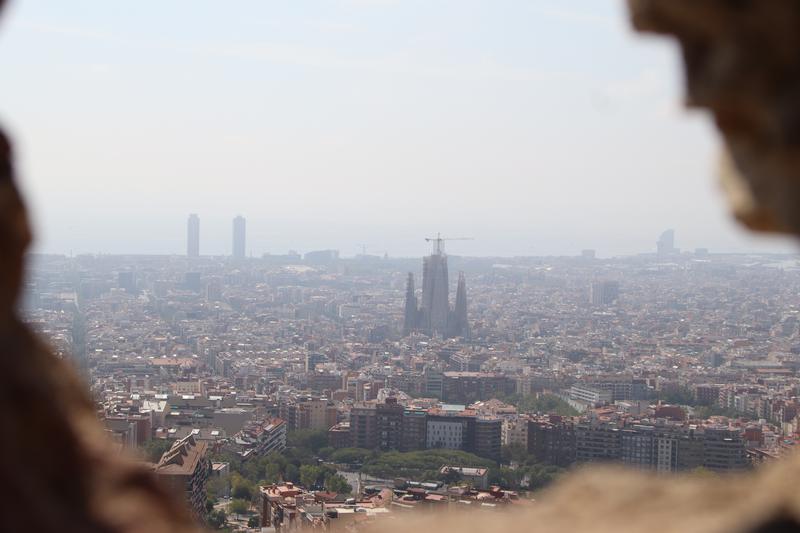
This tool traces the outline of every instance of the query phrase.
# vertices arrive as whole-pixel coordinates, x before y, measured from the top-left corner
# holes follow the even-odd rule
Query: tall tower
[[[190,214],[188,219],[187,230],[187,257],[199,257],[199,237],[200,225],[199,216],[196,214]]]
[[[87,360],[87,349],[86,336],[87,328],[84,314],[76,303],[73,308],[72,339],[72,344],[71,348],[72,356],[72,360],[84,386],[88,387],[90,379]]]
[[[447,257],[442,251],[440,247],[435,247],[433,254],[423,259],[423,269],[422,316],[422,328],[432,335],[437,334],[446,335],[450,311],[449,302],[449,287]]]
[[[233,252],[232,256],[237,259],[245,259],[246,239],[246,220],[243,216],[238,216],[233,219]]]
[[[660,255],[667,255],[672,254],[677,252],[677,251],[674,245],[675,232],[671,229],[668,229],[661,234],[657,242],[657,253]]]
[[[418,328],[418,304],[415,292],[415,287],[413,273],[409,272],[407,280],[404,315],[403,335],[406,336]]]
[[[463,272],[459,272],[456,296],[455,305],[452,317],[452,325],[450,333],[452,337],[459,337],[468,338],[470,334],[467,312],[467,298],[465,277]]]

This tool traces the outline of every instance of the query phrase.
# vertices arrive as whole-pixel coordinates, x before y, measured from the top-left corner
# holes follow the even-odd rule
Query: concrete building
[[[658,255],[669,255],[677,253],[674,242],[675,238],[675,233],[673,229],[668,229],[661,234],[657,242],[657,251]]]
[[[390,397],[385,399],[385,403],[377,403],[376,408],[375,420],[377,435],[377,445],[380,450],[399,450],[401,446],[404,407],[398,404],[396,398]]]
[[[585,385],[577,384],[570,387],[570,399],[586,403],[592,406],[607,404],[612,401],[612,392],[601,390],[595,387]]]
[[[460,450],[464,448],[465,437],[467,432],[466,421],[460,417],[438,416],[429,416],[427,422],[426,448],[435,449],[441,448],[448,449]]]
[[[463,272],[459,272],[455,303],[451,317],[449,329],[448,333],[450,337],[462,337],[466,339],[470,338],[470,331],[468,317],[466,284],[465,277]]]
[[[501,445],[502,439],[502,419],[494,417],[478,417],[474,419],[474,435],[471,450],[476,455],[498,461],[500,460]]]
[[[538,461],[563,467],[567,467],[576,461],[576,438],[574,425],[570,422],[565,422],[558,416],[548,416],[550,417],[532,419],[528,421],[528,452],[536,457]]]
[[[166,489],[186,500],[190,509],[198,519],[202,520],[205,513],[206,491],[206,483],[211,471],[210,461],[206,458],[207,442],[197,440],[191,434],[175,442],[169,450],[161,458],[154,470],[157,477]]]
[[[403,335],[407,337],[411,332],[416,331],[419,326],[420,317],[418,301],[415,291],[415,286],[413,273],[409,272],[406,284],[406,291],[404,311]]]
[[[745,442],[738,429],[707,427],[704,432],[703,451],[703,466],[711,470],[720,471],[733,471],[746,469],[748,465],[746,454]]]
[[[198,257],[200,248],[199,242],[200,240],[200,222],[198,214],[190,214],[188,219],[187,228],[187,257]]]
[[[279,407],[280,416],[287,422],[290,431],[303,429],[322,430],[326,431],[337,423],[338,411],[335,406],[330,400],[323,398],[307,396],[308,397],[299,397],[293,400],[282,403]]]
[[[442,400],[447,402],[469,404],[515,392],[516,385],[515,381],[503,375],[480,372],[444,372],[442,383]]]
[[[231,442],[225,447],[226,451],[231,451],[237,453],[244,459],[249,459],[253,457],[262,457],[274,452],[283,451],[286,447],[287,425],[281,418],[268,418],[264,420],[255,420],[247,423],[241,431],[235,434]]]
[[[622,434],[619,427],[614,424],[606,423],[594,423],[588,422],[575,425],[576,447],[576,461],[581,462],[596,462],[619,461],[622,455]]]
[[[355,403],[351,409],[350,414],[350,427],[351,445],[352,447],[368,449],[376,449],[378,445],[377,432],[377,415],[375,403]]]
[[[351,447],[350,422],[341,422],[328,429],[328,436],[330,446],[336,449]]]
[[[505,446],[520,446],[527,450],[528,448],[528,419],[519,417],[503,419],[502,432],[502,444]]]
[[[443,373],[433,368],[426,368],[424,372],[424,392],[426,396],[442,399],[443,397],[443,384],[444,378]]]
[[[411,451],[423,449],[427,446],[427,412],[419,409],[405,409],[402,418],[402,429],[400,441],[400,451]]]
[[[243,216],[238,216],[233,219],[232,257],[236,259],[244,259],[246,255],[246,220]]]

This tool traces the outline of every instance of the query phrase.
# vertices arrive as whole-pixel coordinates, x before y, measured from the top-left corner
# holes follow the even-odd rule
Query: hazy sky
[[[34,210],[39,250],[48,252],[185,253],[186,217],[192,211],[201,215],[201,253],[230,253],[232,217],[240,213],[248,218],[248,254],[337,247],[344,256],[358,253],[363,242],[372,253],[419,256],[428,250],[422,238],[435,232],[476,238],[450,245],[450,252],[469,255],[577,254],[581,248],[596,248],[601,256],[651,251],[661,230],[674,227],[678,246],[685,249],[796,251],[794,243],[750,238],[731,222],[714,180],[717,142],[706,116],[682,112],[678,51],[666,40],[638,37],[629,30],[621,0],[136,0],[13,0],[0,29],[0,122],[16,139],[22,185]]]

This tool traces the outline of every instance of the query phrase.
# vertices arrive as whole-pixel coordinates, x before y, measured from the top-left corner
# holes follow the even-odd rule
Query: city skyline
[[[239,258],[284,255],[294,253],[302,256],[306,253],[328,250],[335,250],[340,253],[342,258],[361,256],[365,253],[371,256],[389,256],[395,258],[407,258],[418,257],[426,244],[419,244],[430,239],[422,238],[409,238],[403,247],[409,250],[413,247],[420,248],[418,252],[410,251],[404,254],[396,254],[382,246],[360,244],[345,244],[344,249],[329,245],[319,240],[319,245],[306,247],[289,244],[286,248],[271,247],[260,253],[249,247],[246,236],[250,231],[243,226],[238,232],[241,236],[239,255],[234,250],[237,237],[237,220],[241,220],[240,224],[246,224],[247,218],[239,215],[233,218],[233,233],[228,233],[227,239],[222,239],[219,230],[219,220],[215,221],[217,225],[208,225],[212,237],[200,236],[200,217],[196,212],[188,215],[184,240],[184,252],[174,252],[161,253],[146,251],[133,252],[125,251],[110,252],[102,251],[78,251],[72,250],[53,252],[57,255],[96,255],[187,255],[191,257],[207,256],[209,257],[231,255]],[[538,253],[532,248],[530,252],[511,255],[462,253],[458,251],[453,255],[467,257],[547,257],[558,256],[567,257],[580,255],[590,252],[600,258],[623,257],[654,253],[665,255],[699,250],[706,253],[729,254],[756,254],[773,253],[781,255],[795,255],[799,253],[794,247],[766,250],[756,247],[751,250],[714,250],[704,246],[684,247],[675,245],[675,230],[670,228],[660,232],[657,239],[650,239],[651,246],[640,250],[617,254],[611,254],[601,248],[587,247],[552,254]],[[470,248],[470,242],[461,242],[457,246]],[[471,242],[477,239],[457,239]],[[281,239],[288,239],[285,233]],[[42,253],[39,249],[33,253]],[[416,247],[412,244],[416,240]]]
[[[58,1],[13,2],[4,18],[0,64],[5,72],[0,120],[15,137],[20,183],[34,215],[37,251],[63,253],[180,253],[184,248],[183,229],[174,221],[190,211],[204,214],[204,254],[230,254],[229,229],[218,224],[238,212],[249,213],[248,251],[255,255],[331,247],[350,255],[363,243],[404,256],[419,255],[417,236],[434,226],[449,234],[470,234],[477,239],[458,248],[464,254],[485,256],[560,255],[592,247],[610,256],[650,250],[653,234],[671,226],[681,235],[682,247],[730,251],[795,251],[793,242],[748,237],[731,219],[715,182],[717,156],[708,120],[680,110],[681,91],[675,47],[638,38],[629,30],[621,2],[581,0],[566,7],[543,1],[512,1],[499,11],[487,3],[444,2],[425,6],[426,18],[420,20],[417,2],[361,2],[339,0],[309,9],[309,3],[271,4],[248,1],[237,11],[203,0],[186,7],[160,5],[157,26],[146,8],[120,10],[98,0],[86,0],[80,15],[67,13]],[[431,198],[442,198],[434,209],[418,209],[410,222],[407,209]],[[57,98],[30,88],[59,86]],[[157,85],[142,85],[147,78],[163,80]]]
[[[800,167],[799,2],[656,0],[350,0],[119,2],[104,0],[1,0],[0,88],[0,382],[4,400],[1,465],[9,480],[0,531],[199,531],[299,533],[393,533],[426,526],[440,533],[530,531],[779,531],[800,529],[800,510],[794,488],[800,443]]]
[[[585,253],[570,258],[522,259],[506,265],[476,261],[459,275],[452,307],[443,238],[428,238],[433,247],[424,259],[421,291],[403,262],[366,261],[341,267],[334,251],[312,253],[314,268],[284,268],[286,262],[229,261],[224,256],[177,262],[172,257],[122,256],[44,257],[33,266],[22,302],[30,323],[45,328],[58,353],[84,368],[110,406],[102,421],[114,437],[132,448],[150,440],[176,439],[157,461],[157,476],[178,475],[176,489],[199,514],[204,507],[204,472],[173,472],[170,459],[177,452],[207,457],[207,446],[262,457],[286,451],[288,433],[300,430],[325,431],[332,450],[358,448],[378,461],[384,452],[433,454],[443,450],[471,453],[492,468],[509,463],[502,446],[532,455],[541,466],[558,467],[610,461],[662,475],[701,468],[719,472],[755,469],[792,449],[800,417],[796,394],[800,321],[793,302],[800,279],[800,268],[773,259],[674,253],[673,234],[664,231],[668,260],[656,253],[626,260],[602,260]],[[248,418],[226,419],[226,405],[247,406]],[[506,491],[526,488],[522,476],[498,481]],[[772,299],[778,311],[764,314],[764,298]],[[291,472],[286,479],[307,489]],[[424,310],[438,305],[442,317]],[[157,401],[170,405],[153,414]],[[393,469],[388,482],[402,472]]]

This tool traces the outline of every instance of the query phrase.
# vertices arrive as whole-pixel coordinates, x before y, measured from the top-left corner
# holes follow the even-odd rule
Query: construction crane
[[[441,237],[441,233],[437,233],[436,237],[425,238],[425,241],[433,243],[432,251],[433,255],[440,255],[444,253],[444,241],[461,240],[475,240],[471,237],[449,237],[451,238]]]

